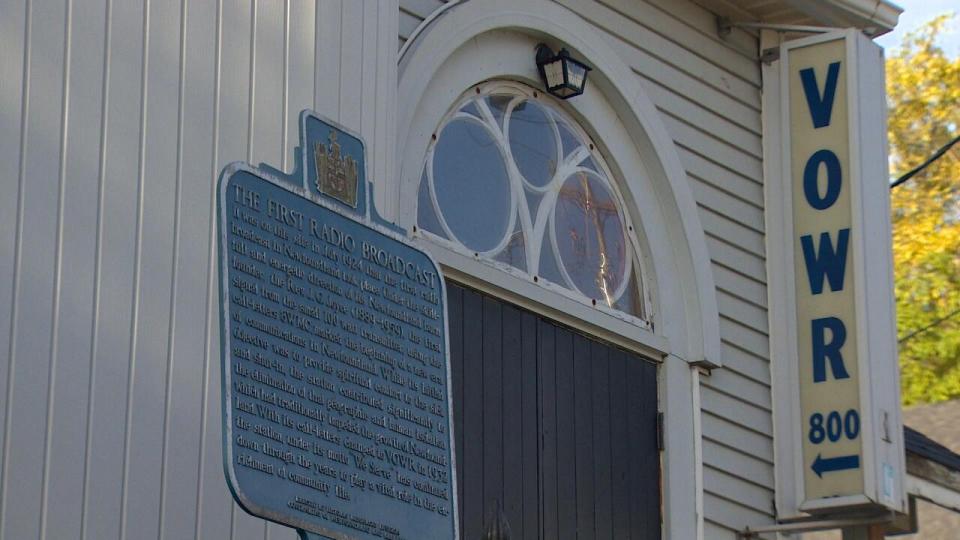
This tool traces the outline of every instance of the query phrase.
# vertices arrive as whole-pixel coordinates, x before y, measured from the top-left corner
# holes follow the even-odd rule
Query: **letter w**
[[[801,241],[804,258],[811,294],[815,295],[822,294],[825,276],[829,282],[831,291],[835,292],[843,290],[844,285],[845,267],[849,236],[849,228],[839,230],[836,250],[832,243],[828,232],[820,233],[819,246],[815,251],[812,235],[805,235],[801,237]]]
[[[839,74],[840,62],[833,62],[829,66],[823,94],[820,94],[819,87],[816,80],[816,75],[813,68],[805,68],[800,71],[801,80],[814,127],[819,128],[830,125],[832,111]]]

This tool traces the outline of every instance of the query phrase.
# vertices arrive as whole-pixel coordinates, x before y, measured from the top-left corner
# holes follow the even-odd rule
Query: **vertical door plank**
[[[495,516],[497,502],[502,502],[512,538],[523,539],[545,538],[654,539],[660,538],[659,455],[656,445],[656,366],[639,357],[574,332],[544,318],[459,285],[448,284],[448,305],[456,431],[461,522],[464,539],[481,538]]]
[[[539,403],[537,318],[532,313],[521,311],[522,345],[522,398],[520,415],[522,419],[522,447],[521,456],[523,481],[522,496],[522,535],[514,531],[514,538],[525,540],[534,540],[539,538],[539,464],[538,437],[540,428],[538,410]]]
[[[578,539],[594,539],[594,454],[592,420],[593,422],[591,341],[582,335],[574,334],[574,377],[573,381],[574,397],[575,462],[577,535]]]
[[[657,370],[655,365],[638,357],[634,357],[634,361],[639,367],[641,374],[638,388],[642,388],[642,422],[640,427],[643,444],[643,474],[638,480],[638,486],[660,486],[659,452],[656,435],[657,429]],[[660,538],[661,532],[661,524],[659,492],[651,489],[650,495],[642,498],[643,514],[646,518],[645,523],[645,538]]]
[[[505,304],[502,311],[503,345],[502,383],[503,393],[502,405],[503,431],[503,499],[504,511],[511,530],[511,538],[524,538],[523,507],[524,467],[522,440],[523,435],[522,398],[522,338],[521,313],[516,307]]]
[[[659,454],[656,443],[656,395],[655,376],[656,368],[640,358],[632,355],[627,360],[629,399],[629,433],[631,461],[631,479],[634,486],[659,485]],[[631,518],[632,524],[632,538],[650,538],[659,537],[660,521],[658,497],[652,492],[642,492],[642,495],[635,495],[632,500]]]
[[[465,289],[463,293],[463,310],[464,314],[463,329],[464,396],[463,417],[464,434],[469,433],[470,437],[465,437],[463,453],[464,520],[462,534],[463,538],[479,538],[482,532],[484,480],[483,459],[483,360],[481,343],[483,336],[483,297],[477,292]]]
[[[594,503],[595,533],[597,539],[612,538],[612,486],[611,471],[614,465],[611,461],[611,440],[616,437],[611,431],[610,414],[610,383],[609,378],[610,356],[610,346],[593,340],[591,344],[593,415],[592,421],[593,437],[594,490]]]
[[[626,379],[626,353],[613,348],[609,353],[610,363],[610,378],[609,387],[611,438],[611,456],[613,467],[611,495],[612,501],[612,538],[621,539],[630,537],[630,501],[634,494],[635,488],[627,471],[634,457],[630,454],[629,439],[625,436],[629,425],[628,412],[628,383]]]
[[[566,329],[557,327],[556,356],[557,362],[556,375],[557,397],[557,470],[559,533],[558,539],[576,538],[577,527],[576,498],[576,454],[574,385],[575,381],[573,345],[574,341],[572,332]]]
[[[542,524],[542,538],[559,538],[558,440],[557,431],[558,424],[557,403],[556,328],[551,324],[539,318],[537,319],[539,372],[539,401],[541,422],[539,435],[540,443],[540,481]]]
[[[502,328],[501,311],[502,303],[491,297],[485,296],[483,303],[483,420],[482,424],[483,440],[483,519],[485,528],[496,515],[497,503],[502,502],[503,488],[502,387]]]

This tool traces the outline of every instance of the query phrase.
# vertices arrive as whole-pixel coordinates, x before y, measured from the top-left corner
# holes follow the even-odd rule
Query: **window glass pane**
[[[520,172],[527,181],[538,187],[545,186],[552,178],[558,164],[557,145],[553,124],[541,107],[531,101],[524,101],[515,106],[509,117],[508,131],[512,156]]]
[[[582,145],[578,137],[561,121],[557,122],[562,143],[564,157],[568,157],[576,149]]]
[[[561,264],[577,289],[585,295],[611,307],[615,306],[627,268],[627,246],[617,204],[611,193],[597,176],[586,172],[578,172],[567,179],[561,188],[555,211],[554,223]]]
[[[486,252],[496,247],[504,236],[509,222],[510,198],[510,185],[502,154],[489,131],[478,122],[464,119],[455,119],[444,128],[435,149],[433,167],[433,179],[436,196],[443,218],[455,237],[471,250]]]
[[[519,223],[517,223],[513,232],[510,237],[507,244],[504,248],[494,259],[508,264],[523,271],[527,271],[525,241],[523,231]]]
[[[492,95],[487,98],[487,103],[491,112],[495,119],[498,127],[503,127],[503,120],[510,102],[515,98],[515,96],[506,94],[501,94],[499,95]]]
[[[437,217],[429,192],[429,184],[427,180],[427,173],[425,169],[422,175],[418,197],[418,216],[417,221],[420,228],[430,232],[442,238],[446,239],[447,237]]]
[[[418,195],[417,225],[427,238],[443,239],[445,248],[468,254],[480,253],[480,259],[509,265],[540,283],[549,282],[561,287],[558,292],[587,303],[604,305],[644,319],[646,315],[643,282],[631,234],[626,234],[626,221],[620,198],[601,154],[591,146],[587,136],[554,99],[512,82],[493,82],[467,92],[448,115],[430,149],[431,163],[425,164]]]
[[[540,278],[559,285],[566,286],[565,281],[559,269],[551,242],[547,239],[544,243],[541,249],[541,255],[538,272]]]

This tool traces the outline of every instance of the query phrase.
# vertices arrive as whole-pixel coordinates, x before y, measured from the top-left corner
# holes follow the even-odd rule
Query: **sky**
[[[940,45],[949,56],[954,57],[960,56],[960,2],[956,0],[892,0],[904,10],[894,31],[879,37],[875,41],[889,51],[899,46],[903,36],[938,15],[946,13],[956,13],[957,15],[940,36]]]

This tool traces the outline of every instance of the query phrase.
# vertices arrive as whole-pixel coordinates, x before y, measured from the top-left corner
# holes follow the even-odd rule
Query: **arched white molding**
[[[532,46],[540,40],[563,45],[594,67],[589,78],[587,93],[570,103],[588,126],[599,124],[594,114],[610,113],[590,104],[589,93],[599,91],[618,117],[611,120],[622,125],[640,160],[626,164],[628,153],[608,149],[621,169],[628,170],[624,196],[634,203],[634,220],[645,230],[647,257],[654,284],[656,333],[666,338],[669,350],[660,351],[691,362],[719,366],[721,353],[716,295],[706,243],[692,194],[674,144],[636,76],[607,43],[604,35],[571,11],[547,0],[470,0],[445,13],[419,36],[400,64],[397,120],[400,179],[394,185],[396,206],[383,210],[409,230],[415,218],[412,214],[400,215],[399,202],[413,208],[423,159],[432,133],[456,98],[469,86],[497,77],[515,79],[539,86]],[[626,142],[607,138],[600,142],[611,146]],[[636,166],[646,171],[645,175],[633,174]]]
[[[399,175],[391,185],[389,216],[409,230],[414,223],[418,184],[425,154],[433,131],[459,95],[475,84],[498,78],[517,80],[535,86],[540,86],[534,62],[534,45],[542,40],[555,48],[562,45],[593,67],[585,94],[569,102],[570,111],[593,134],[623,184],[621,190],[635,226],[639,226],[647,280],[654,299],[654,339],[639,339],[659,354],[663,362],[659,371],[660,406],[665,415],[664,492],[664,538],[703,538],[702,462],[700,457],[699,400],[695,363],[720,364],[719,318],[709,257],[695,202],[673,142],[635,75],[607,43],[608,37],[569,10],[547,0],[469,0],[446,12],[422,32],[401,61],[397,111]],[[498,270],[482,269],[470,279],[495,282]],[[635,334],[651,334],[636,327]]]

